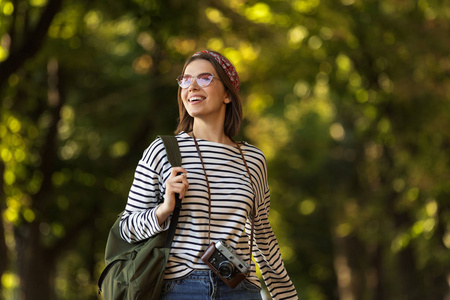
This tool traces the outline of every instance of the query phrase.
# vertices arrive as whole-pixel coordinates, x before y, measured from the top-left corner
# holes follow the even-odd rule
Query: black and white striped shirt
[[[238,147],[197,139],[202,156],[210,185],[211,197],[211,219],[210,232],[211,242],[225,240],[243,260],[248,262],[250,258],[249,239],[251,228],[251,217],[254,193]],[[184,277],[194,270],[206,270],[210,269],[199,259],[208,246],[209,210],[209,199],[204,171],[193,140],[188,134],[181,132],[177,137],[182,158],[182,167],[186,169],[189,188],[183,200],[176,232],[166,267],[165,279],[175,279]],[[163,199],[165,192],[165,184],[171,173],[171,167],[168,161],[162,140],[158,138],[146,149],[136,169],[133,183],[129,193],[127,204],[120,225],[122,238],[130,242],[138,242],[169,228],[170,219],[159,226],[155,213],[156,208]],[[269,291],[274,299],[297,299],[297,293],[284,267],[276,238],[269,223],[270,197],[267,178],[266,160],[262,152],[257,148],[245,142],[241,147],[248,165],[255,187],[257,208],[255,218],[253,255],[261,271]],[[252,263],[250,275],[246,278],[256,285],[260,286],[255,270],[255,265]]]

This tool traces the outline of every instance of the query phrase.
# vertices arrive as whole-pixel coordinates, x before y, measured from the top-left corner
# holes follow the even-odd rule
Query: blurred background
[[[269,0],[0,0],[0,204],[0,296],[4,299],[98,299],[96,283],[104,264],[104,250],[108,232],[118,213],[124,209],[136,165],[146,147],[160,134],[172,134],[177,124],[176,81],[185,60],[195,52],[206,48],[221,52],[234,63],[240,75],[245,121],[238,140],[246,140],[262,149],[267,157],[271,195],[271,222],[278,239],[285,264],[301,298],[314,300],[409,299],[450,299],[450,2],[445,0]]]

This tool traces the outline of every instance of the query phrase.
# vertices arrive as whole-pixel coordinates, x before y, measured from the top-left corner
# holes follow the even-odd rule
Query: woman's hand
[[[168,218],[173,211],[175,207],[175,194],[179,194],[180,199],[183,199],[188,189],[189,185],[186,176],[187,172],[184,168],[180,167],[172,168],[171,173],[166,183],[166,188],[165,192],[164,201],[156,210],[156,215],[160,226]]]

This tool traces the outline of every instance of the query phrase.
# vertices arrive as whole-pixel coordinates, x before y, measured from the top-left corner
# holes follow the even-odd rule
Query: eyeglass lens
[[[208,86],[211,82],[214,76],[213,74],[207,73],[203,73],[196,76],[196,80],[198,85],[202,87],[204,87]],[[190,75],[180,75],[177,79],[178,83],[181,88],[186,88],[190,86],[192,82],[194,77]]]

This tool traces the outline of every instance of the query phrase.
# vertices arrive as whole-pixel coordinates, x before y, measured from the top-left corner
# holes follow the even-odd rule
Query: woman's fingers
[[[180,167],[173,167],[171,171],[171,173],[170,177],[176,177],[176,176],[181,174],[179,173],[187,174],[187,172],[184,168]]]
[[[167,184],[166,188],[168,193],[170,194],[174,194],[175,193],[179,194],[181,199],[185,196],[187,189],[188,191],[189,184],[186,177],[187,172],[184,168],[180,167],[176,167],[172,168],[171,174],[166,184]]]
[[[179,181],[176,183],[178,187],[179,188],[177,192],[180,196],[180,199],[183,199],[188,189],[189,185],[189,183],[186,177],[186,174],[182,174],[176,177]]]
[[[179,194],[180,199],[183,199],[186,193],[187,189],[187,185],[183,183],[176,183],[178,184],[174,184],[172,188],[172,192],[175,194]]]
[[[186,179],[187,172],[184,168],[180,167],[175,167],[171,169],[171,173],[166,183],[166,189],[165,194],[164,201],[158,208],[156,212],[157,218],[160,225],[165,221],[175,208],[175,194],[180,194],[180,199],[184,198],[189,186],[187,178]]]

